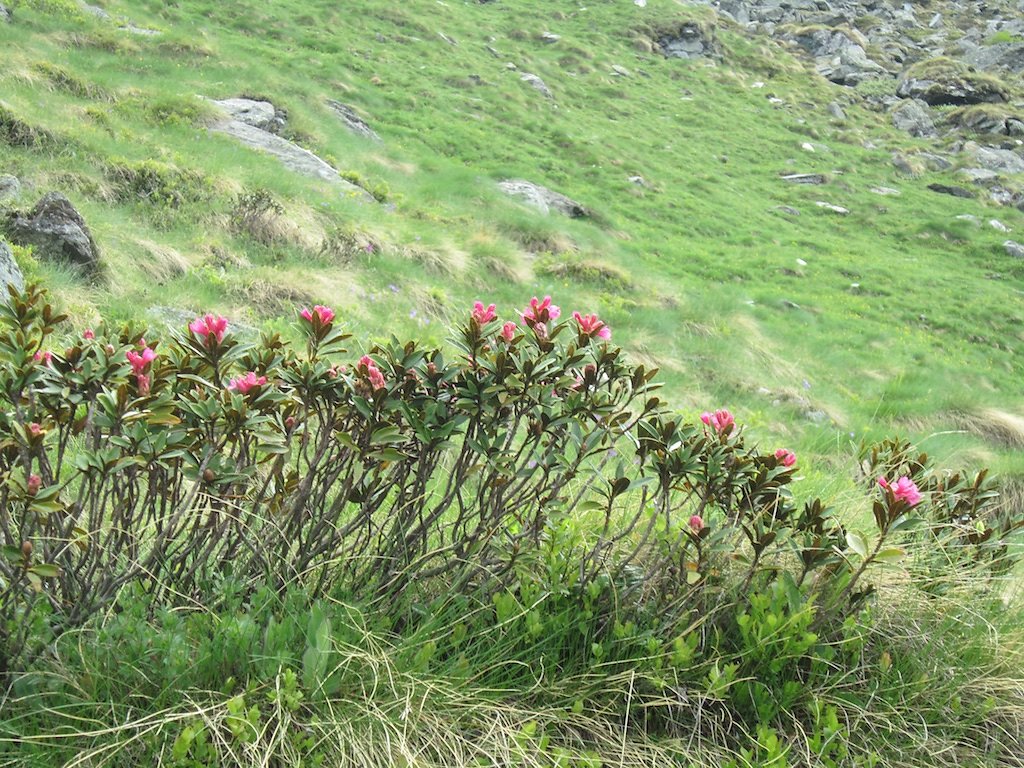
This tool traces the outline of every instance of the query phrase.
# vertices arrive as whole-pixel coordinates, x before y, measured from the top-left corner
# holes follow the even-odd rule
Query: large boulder
[[[58,192],[48,192],[27,215],[17,214],[10,221],[9,234],[12,241],[19,245],[32,247],[35,255],[41,259],[60,260],[92,270],[99,266],[99,253],[95,242],[84,220],[65,195]]]
[[[15,260],[9,245],[0,238],[0,301],[2,301],[7,297],[6,285],[14,285],[19,291],[24,289],[24,279],[21,271]]]
[[[0,202],[4,202],[15,198],[21,193],[21,185],[18,178],[9,174],[2,174],[0,177]]]
[[[919,99],[930,105],[959,105],[1006,102],[1008,95],[1006,87],[999,79],[987,74],[974,72],[962,62],[944,58],[940,58],[917,63],[902,74],[897,89],[897,96]]]
[[[791,38],[794,42],[814,57],[817,71],[832,82],[849,86],[853,86],[864,80],[878,77],[886,74],[885,68],[868,57],[862,43],[853,32],[828,28],[813,27],[796,32]]]
[[[328,100],[327,104],[338,117],[350,132],[374,141],[381,141],[380,137],[359,115],[353,108],[349,106],[334,100]]]
[[[1008,105],[981,104],[964,107],[955,110],[946,116],[945,121],[950,125],[967,132],[1007,136],[1019,136],[1024,135],[1024,110],[1019,110]]]
[[[661,32],[656,41],[661,51],[667,57],[689,59],[704,58],[716,55],[717,47],[712,27],[695,21],[688,21]]]
[[[565,215],[571,218],[582,218],[589,215],[587,209],[581,204],[561,194],[547,188],[524,180],[515,179],[499,182],[498,187],[506,194],[520,199],[535,208],[546,214],[552,211]]]
[[[973,164],[980,168],[999,173],[1024,173],[1024,157],[1017,153],[1010,150],[988,147],[982,147],[970,143],[964,148],[972,156]]]
[[[895,127],[917,138],[932,138],[937,135],[931,115],[924,101],[913,99],[909,99],[902,102],[892,113],[892,120]]]
[[[222,100],[213,100],[215,104],[225,111],[233,120],[273,134],[279,134],[287,124],[287,114],[270,102],[245,98],[230,98]]]

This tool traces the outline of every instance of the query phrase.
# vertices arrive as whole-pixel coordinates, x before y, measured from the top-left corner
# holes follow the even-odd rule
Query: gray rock
[[[880,186],[874,186],[876,187],[871,187],[869,191],[880,196],[898,196],[901,194],[899,190],[890,187]]]
[[[513,179],[499,182],[498,186],[501,191],[508,195],[519,198],[531,206],[546,214],[553,210],[571,218],[582,218],[589,215],[587,209],[581,204],[561,194],[544,187],[525,180]]]
[[[916,156],[921,159],[931,171],[942,171],[947,170],[953,167],[953,163],[948,159],[942,156],[931,153],[920,153]]]
[[[844,216],[849,214],[850,210],[846,208],[823,201],[816,201],[815,205],[818,207],[833,213]]]
[[[0,3],[0,21],[7,22],[12,22],[12,15],[10,11],[7,7]]]
[[[844,121],[847,119],[846,113],[838,102],[832,101],[827,106],[827,111],[832,118],[837,120]]]
[[[358,186],[342,178],[336,169],[313,153],[288,140],[262,129],[238,120],[227,119],[210,127],[211,131],[231,136],[251,148],[276,158],[288,169],[299,174],[328,182],[342,190],[345,194],[367,202],[375,202],[373,196]]]
[[[791,39],[814,58],[817,71],[829,80],[840,84],[852,86],[864,80],[885,75],[885,68],[868,57],[863,46],[842,30],[816,28],[794,35]]]
[[[795,174],[787,174],[779,176],[783,180],[791,183],[817,185],[825,184],[828,180],[825,174],[797,173]]]
[[[139,27],[131,23],[127,23],[119,27],[119,29],[130,34],[142,37],[155,37],[163,34],[158,30],[149,28]]]
[[[1012,240],[1007,240],[1002,244],[1007,254],[1013,258],[1024,259],[1024,246]]]
[[[967,199],[972,199],[976,195],[970,190],[959,186],[935,183],[927,185],[929,190],[939,193]]]
[[[963,56],[966,62],[980,70],[987,71],[996,71],[1000,70],[1018,73],[1024,71],[1024,42],[1011,42],[992,45],[984,45],[973,47]]]
[[[670,58],[694,59],[714,56],[717,51],[717,44],[712,34],[694,22],[684,22],[672,30],[664,33],[656,41],[659,48],[663,55]]]
[[[995,103],[1007,101],[1005,89],[996,81],[975,76],[968,72],[951,71],[946,73],[933,75],[929,77],[917,77],[905,74],[899,82],[896,92],[899,97],[920,99],[930,105],[963,105],[983,103]]]
[[[520,80],[528,84],[540,93],[546,98],[550,99],[554,98],[552,93],[544,81],[537,75],[529,73],[524,73],[520,75]]]
[[[903,101],[892,113],[892,123],[898,129],[904,131],[917,138],[932,138],[937,135],[931,115],[926,104],[920,100],[912,99]]]
[[[553,44],[559,42],[561,38],[561,36],[550,32],[546,32],[541,35],[541,41],[548,44]]]
[[[368,139],[375,141],[381,141],[380,137],[358,114],[353,108],[334,100],[328,100],[327,104],[337,115],[348,129],[354,133]]]
[[[4,241],[0,239],[0,301],[5,301],[7,296],[6,285],[12,285],[21,292],[24,288],[24,278],[20,269],[15,260],[12,252],[8,244]]]
[[[10,221],[9,232],[12,242],[22,246],[31,246],[35,255],[42,259],[61,260],[90,269],[98,268],[99,252],[90,232],[81,216],[62,193],[50,192],[45,195],[27,215],[17,215]]]
[[[15,198],[21,193],[21,184],[17,177],[9,174],[0,175],[0,202]]]
[[[279,134],[287,123],[287,114],[267,101],[261,101],[243,98],[231,98],[212,102],[229,114],[230,119],[273,134]]]
[[[801,215],[799,210],[793,207],[789,206],[778,206],[774,209],[789,216],[796,217]]]
[[[989,182],[992,182],[999,178],[999,174],[993,170],[978,168],[966,168],[959,171],[958,175],[970,182],[976,184],[983,185]]]
[[[103,21],[109,21],[111,17],[107,11],[100,7],[92,5],[88,3],[82,2],[81,5],[82,9],[87,13]]]
[[[990,219],[988,222],[989,226],[998,231],[1004,233],[1008,233],[1011,231],[1010,228],[997,219]]]
[[[1024,159],[1018,154],[1010,150],[987,147],[974,147],[971,151],[973,162],[982,168],[1001,173],[1024,173]]]
[[[630,71],[626,68],[619,65],[612,65],[611,69],[612,69],[613,74],[624,77],[628,77],[631,76]]]

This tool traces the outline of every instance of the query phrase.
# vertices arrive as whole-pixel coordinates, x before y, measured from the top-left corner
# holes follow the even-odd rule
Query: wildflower
[[[38,351],[34,354],[33,358],[35,362],[41,362],[46,365],[50,365],[52,358],[52,351]]]
[[[28,433],[33,437],[37,437],[42,433],[42,429],[41,425],[37,422],[32,422],[27,425]]]
[[[501,332],[502,337],[508,342],[513,341],[517,329],[517,325],[513,321],[504,322]]]
[[[735,423],[732,414],[726,409],[721,409],[712,413],[708,412],[702,413],[700,418],[703,423],[710,426],[721,434],[727,434],[731,432]]]
[[[236,391],[242,394],[246,394],[255,387],[261,387],[266,384],[267,380],[266,376],[257,376],[255,372],[251,371],[243,375],[234,379],[228,384],[227,389],[232,391]]]
[[[363,355],[358,362],[357,368],[360,372],[365,374],[369,380],[371,386],[375,391],[385,386],[385,378],[375,363],[368,355]]]
[[[916,485],[909,477],[905,476],[899,478],[893,483],[889,483],[883,475],[878,478],[878,485],[891,493],[895,500],[904,502],[909,506],[914,506],[922,500],[922,496]]]
[[[690,517],[689,522],[689,527],[693,534],[698,534],[705,528],[705,524],[701,516],[695,514]]]
[[[198,337],[202,337],[207,346],[213,346],[214,342],[218,344],[221,343],[226,332],[228,323],[227,319],[221,316],[215,316],[209,313],[201,318],[197,318],[188,325],[189,329]]]
[[[795,453],[785,448],[780,448],[775,451],[775,457],[786,467],[792,467],[796,462],[796,457]]]
[[[320,325],[324,326],[328,325],[333,321],[335,314],[333,310],[323,305],[315,305],[312,311],[308,308],[304,308],[299,315],[308,322],[312,323],[314,316],[319,320]]]
[[[475,301],[471,315],[473,320],[479,325],[482,326],[489,322],[493,321],[496,317],[495,308],[495,304],[491,304],[485,308],[481,301]]]
[[[573,317],[576,321],[582,334],[592,338],[596,337],[605,340],[610,340],[611,336],[611,330],[604,322],[600,320],[596,314],[586,315],[582,315],[578,312],[573,312]]]
[[[144,372],[146,368],[157,356],[156,351],[146,346],[141,353],[131,350],[126,351],[126,357],[131,365],[133,374],[138,376]]]
[[[150,385],[151,381],[148,375],[140,372],[136,374],[136,380],[137,386],[140,396],[147,396],[150,392]]]
[[[526,325],[532,328],[539,324],[541,324],[556,320],[560,315],[560,308],[552,304],[550,296],[546,296],[543,300],[538,300],[535,296],[531,299],[530,304],[521,314],[522,322]]]
[[[27,493],[34,497],[41,487],[42,481],[41,477],[37,474],[33,474],[28,478],[27,485]]]
[[[91,340],[95,338],[95,332],[91,329],[87,329],[83,332],[82,336],[84,340]]]

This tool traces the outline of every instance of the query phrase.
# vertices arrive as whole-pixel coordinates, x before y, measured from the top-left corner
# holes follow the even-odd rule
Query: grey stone
[[[498,186],[501,191],[508,195],[519,198],[531,206],[546,214],[553,210],[571,218],[582,218],[589,215],[587,209],[581,204],[561,194],[544,187],[525,180],[513,179],[499,182]]]
[[[823,174],[797,173],[795,174],[787,174],[779,176],[783,180],[791,183],[817,185],[825,184],[828,178]]]
[[[892,123],[898,129],[904,131],[917,138],[932,138],[937,135],[931,115],[924,101],[913,99],[902,102],[892,113]]]
[[[31,246],[35,255],[42,259],[61,260],[90,269],[97,269],[99,261],[98,249],[85,222],[67,198],[59,192],[50,192],[45,195],[27,215],[17,215],[10,221],[9,232],[12,242],[22,246]]]
[[[0,3],[0,21],[7,22],[12,22],[12,15],[10,11],[7,7]]]
[[[328,100],[327,104],[337,115],[345,126],[352,132],[365,138],[375,141],[381,141],[380,137],[358,114],[353,108],[334,100]]]
[[[942,171],[947,170],[953,167],[952,161],[942,156],[931,153],[920,153],[916,156],[923,161],[931,171]]]
[[[918,98],[930,105],[961,105],[1005,102],[1007,93],[998,83],[972,76],[968,73],[954,73],[929,78],[906,76],[900,80],[896,92],[897,96],[904,98]]]
[[[827,106],[827,111],[832,118],[837,120],[844,121],[847,119],[846,113],[838,102],[832,101]]]
[[[87,13],[103,21],[109,21],[111,17],[107,11],[100,7],[92,5],[88,3],[82,2],[81,5],[82,9]]]
[[[552,93],[544,81],[537,75],[529,73],[524,73],[520,75],[520,80],[528,84],[540,93],[546,98],[550,99],[554,98]]]
[[[1024,173],[1024,159],[1018,154],[1010,150],[987,147],[976,147],[971,150],[973,161],[982,168],[1001,173]]]
[[[844,216],[850,213],[849,209],[823,201],[816,201],[815,205],[818,207],[833,213]]]
[[[875,194],[882,196],[898,196],[901,194],[899,190],[890,187],[880,186],[870,187],[870,191]]]
[[[626,68],[619,65],[612,65],[611,70],[612,68],[613,73],[619,76],[625,77],[629,77],[631,75],[630,71]]]
[[[988,222],[989,226],[998,231],[1004,233],[1008,233],[1012,230],[1000,221],[996,219],[990,219]]]
[[[541,41],[548,44],[553,44],[559,42],[561,38],[561,36],[550,32],[546,32],[541,35]]]
[[[967,199],[973,199],[976,195],[970,190],[959,186],[934,183],[928,185],[928,189],[941,194],[946,194]]]
[[[709,57],[715,55],[717,51],[717,45],[713,36],[698,24],[693,22],[684,22],[671,31],[665,33],[655,41],[663,55],[669,58],[691,59]]]
[[[1024,259],[1024,246],[1012,240],[1006,240],[1003,244],[1004,249],[1009,256],[1020,259]]]
[[[992,170],[979,168],[967,168],[959,170],[958,175],[972,183],[984,185],[988,182],[994,181],[999,178],[999,174]]]
[[[778,206],[774,209],[789,216],[797,217],[801,215],[799,210],[793,207],[789,206]]]
[[[6,285],[12,285],[21,292],[24,288],[24,278],[20,269],[15,260],[12,252],[8,244],[0,238],[0,301],[5,301],[7,296]]]
[[[267,101],[262,101],[243,98],[231,98],[212,102],[226,112],[232,120],[276,135],[286,126],[287,120],[286,113]]]
[[[1012,42],[992,45],[975,46],[964,55],[965,61],[980,70],[989,71],[1001,70],[1018,73],[1024,71],[1024,42]]]
[[[21,185],[18,178],[9,174],[0,175],[0,202],[15,198],[21,193]]]

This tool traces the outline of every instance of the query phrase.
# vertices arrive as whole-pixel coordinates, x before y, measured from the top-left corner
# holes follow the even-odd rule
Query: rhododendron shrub
[[[0,309],[0,673],[21,668],[59,633],[86,621],[128,584],[147,592],[156,605],[196,604],[225,575],[278,588],[299,579],[313,596],[340,588],[400,613],[411,600],[439,593],[473,595],[487,603],[539,569],[559,590],[585,590],[593,612],[606,611],[610,627],[627,605],[681,622],[715,609],[723,590],[774,580],[781,569],[793,569],[792,584],[822,600],[821,621],[839,623],[862,599],[861,576],[885,549],[860,546],[818,499],[798,506],[789,490],[797,470],[789,452],[759,451],[729,411],[708,412],[704,425],[681,419],[656,397],[656,371],[629,364],[595,315],[575,311],[565,322],[549,297],[534,300],[512,320],[483,300],[467,310],[451,344],[443,350],[395,341],[353,354],[333,310],[320,304],[295,317],[306,344],[297,347],[270,335],[255,344],[239,341],[228,318],[208,313],[163,339],[133,328],[95,328],[88,338],[59,334],[63,320],[34,287]],[[879,543],[899,530],[909,506],[903,493],[876,497]],[[927,500],[944,498],[912,472],[878,472],[890,478],[909,477]]]

